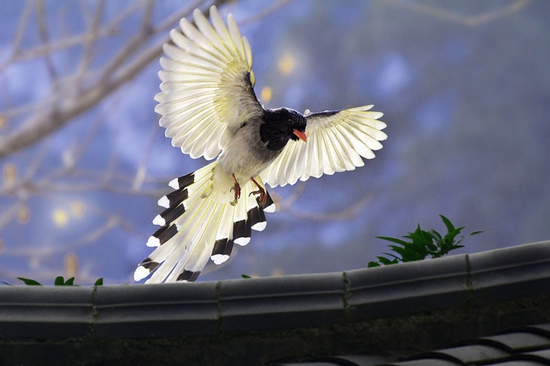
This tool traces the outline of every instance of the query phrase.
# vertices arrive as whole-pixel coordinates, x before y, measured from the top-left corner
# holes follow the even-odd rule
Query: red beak
[[[297,129],[294,129],[293,132],[299,139],[305,142],[307,142],[307,138],[305,132],[298,131]]]

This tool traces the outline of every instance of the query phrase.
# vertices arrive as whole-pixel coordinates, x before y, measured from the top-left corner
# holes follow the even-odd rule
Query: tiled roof
[[[112,355],[123,353],[128,361],[162,363],[163,357],[176,357],[184,364],[190,360],[215,365],[251,365],[266,364],[275,360],[307,361],[318,366],[324,365],[310,357],[349,354],[365,355],[324,359],[325,364],[362,365],[485,365],[475,357],[494,364],[509,366],[541,361],[549,351],[547,326],[530,326],[534,324],[550,324],[550,242],[542,242],[479,253],[458,255],[431,260],[335,273],[178,284],[89,287],[0,286],[0,361],[17,361],[22,348],[42,347],[38,359],[44,356],[49,344],[58,343],[68,361],[80,359],[79,347],[95,347],[99,344]],[[426,353],[420,352],[441,348],[465,339],[476,339],[452,348]],[[519,326],[529,326],[505,335],[479,338]]]
[[[484,337],[462,342],[452,347],[415,355],[403,361],[393,362],[377,357],[365,355],[331,356],[333,357],[314,358],[301,362],[271,363],[267,366],[395,366],[453,366],[476,365],[509,366],[537,366],[550,365],[550,323],[546,324],[522,327],[494,336]]]

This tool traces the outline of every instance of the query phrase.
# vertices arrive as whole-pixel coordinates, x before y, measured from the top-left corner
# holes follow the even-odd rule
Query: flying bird
[[[377,120],[384,114],[370,110],[372,105],[346,109],[302,114],[290,108],[265,109],[254,94],[255,77],[252,68],[252,53],[248,40],[241,35],[233,16],[229,15],[225,24],[216,7],[210,7],[210,23],[200,10],[193,11],[194,25],[184,17],[180,22],[181,31],[174,29],[169,33],[172,41],[163,46],[164,55],[160,60],[160,92],[154,97],[158,103],[154,111],[161,115],[159,124],[166,129],[166,136],[172,139],[172,144],[191,157],[215,161],[194,172],[170,181],[169,186],[175,189],[157,202],[166,209],[154,218],[153,223],[161,227],[147,240],[147,246],[157,248],[140,263],[134,273],[134,280],[139,281],[150,275],[147,283],[195,281],[210,259],[217,265],[227,261],[235,244],[243,246],[249,243],[252,230],[260,231],[266,228],[266,212],[274,212],[275,205],[264,185],[283,186],[327,174],[351,170],[364,165],[363,159],[374,158],[373,150],[382,149],[381,141],[388,137],[383,131],[387,124]]]

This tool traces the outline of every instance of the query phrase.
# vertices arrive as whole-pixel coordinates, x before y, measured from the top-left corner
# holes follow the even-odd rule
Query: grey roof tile
[[[530,330],[539,334],[542,334],[547,336],[550,337],[550,323],[546,324],[536,325],[534,325],[526,327],[525,328]]]
[[[171,339],[185,340],[176,347],[179,357],[192,357],[188,351],[197,349],[226,363],[228,355],[238,358],[227,338],[239,343],[252,341],[258,347],[244,350],[247,360],[275,357],[303,357],[308,354],[328,353],[326,348],[320,349],[314,337],[340,337],[326,340],[331,347],[329,352],[365,351],[364,356],[336,356],[306,362],[368,366],[377,365],[368,358],[371,349],[377,354],[411,355],[412,350],[428,350],[463,339],[488,334],[516,325],[522,326],[509,332],[473,340],[397,362],[378,364],[411,366],[418,365],[450,366],[455,365],[549,365],[550,311],[550,241],[470,255],[461,255],[426,261],[337,273],[198,283],[136,286],[112,286],[89,288],[67,287],[0,287],[0,346],[8,344],[13,355],[18,355],[21,339],[71,338],[80,346],[113,336],[113,352],[129,351],[125,342],[140,345],[134,357],[153,357],[140,351],[141,347],[171,347]],[[285,338],[287,334],[309,334],[313,340],[302,339],[298,342]],[[205,343],[187,345],[187,340],[197,335]],[[163,338],[161,343],[150,342],[150,338]],[[248,337],[247,331],[256,331],[253,338]],[[70,345],[63,352],[71,352]]]
[[[387,360],[381,357],[374,356],[360,355],[349,355],[345,356],[341,356],[325,357],[315,358],[307,361],[303,363],[270,363],[269,366],[378,366],[387,361]]]
[[[298,364],[292,363],[280,363],[270,364],[270,366],[319,366],[341,366],[341,364],[334,363],[330,362],[317,362],[313,361],[311,362],[307,362]]]
[[[172,284],[133,286],[113,286],[97,287],[96,300],[96,306],[97,316],[93,324],[96,337],[126,337],[130,338],[179,336],[192,335],[215,335],[218,330],[218,310],[216,290],[216,282],[204,282],[188,286],[180,284]]]
[[[292,276],[239,280],[221,281],[219,287],[221,315],[221,329],[225,332],[243,331],[265,329],[294,328],[319,326],[328,323],[341,322],[344,318],[344,286],[342,273],[329,273],[306,276]]]
[[[331,362],[335,365],[364,366],[432,366],[481,365],[504,366],[527,366],[550,365],[550,338],[548,332],[550,328],[550,323],[540,325],[521,327],[495,336],[483,337],[466,341],[455,347],[417,354],[402,361],[389,362],[382,359],[370,358],[365,354],[365,363],[361,363],[361,356],[349,356],[327,357],[320,359],[312,359],[303,361],[307,363],[286,363],[285,366],[297,366],[314,365],[319,366],[314,362]],[[274,366],[279,364],[271,364],[268,366]]]
[[[346,361],[350,363],[350,365],[357,366],[376,366],[388,361],[387,359],[381,357],[362,355],[348,355],[346,356],[341,356],[335,357],[341,361]]]
[[[466,301],[469,295],[467,287],[468,276],[467,271],[467,255],[456,255],[433,260],[405,263],[397,265],[356,270],[345,272],[348,291],[352,294],[347,303],[353,311],[354,319],[374,318],[425,311],[448,306]]]
[[[511,352],[517,352],[535,349],[539,349],[545,347],[550,347],[550,338],[535,334],[531,333],[523,332],[513,332],[515,333],[503,334],[489,337],[485,337],[481,339],[488,340],[499,343],[503,347],[507,349]]]
[[[467,364],[468,363],[494,361],[508,357],[510,353],[498,348],[487,345],[477,344],[465,346],[444,349],[432,352],[431,354],[445,355],[460,362]]]
[[[61,338],[82,337],[88,334],[93,312],[93,297],[94,289],[90,287],[65,287],[61,286],[55,287],[29,286],[3,286],[0,298],[0,337],[30,338]]]
[[[546,364],[534,361],[524,360],[518,360],[514,361],[509,361],[501,363],[499,363],[495,365],[490,365],[493,366],[542,366],[546,365]]]
[[[426,365],[430,365],[435,357],[436,358],[461,365],[492,365],[497,366],[526,365],[550,365],[550,334],[546,334],[547,330],[550,329],[550,324],[545,324],[541,325],[524,327],[494,336],[484,337],[463,342],[460,346],[438,350],[413,356],[411,359],[417,362],[425,362]],[[411,361],[405,361],[400,363],[392,363],[391,365],[415,366]],[[536,332],[543,333],[542,335]]]
[[[549,242],[536,243],[473,254],[469,255],[469,263],[474,296],[476,300],[483,303],[509,300],[524,297],[535,296],[541,294],[541,289],[550,288],[550,247]]]
[[[533,356],[542,361],[543,360],[547,362],[547,364],[550,364],[550,347],[547,348],[547,349],[536,351],[526,353],[526,355]]]
[[[447,360],[442,359],[428,358],[423,359],[407,361],[391,363],[379,365],[380,366],[463,366],[463,364]]]

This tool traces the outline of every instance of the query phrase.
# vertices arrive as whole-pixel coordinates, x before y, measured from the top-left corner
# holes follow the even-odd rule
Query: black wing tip
[[[178,185],[179,185],[178,189],[186,188],[195,182],[195,174],[194,172],[178,178]]]
[[[213,249],[210,258],[214,264],[219,265],[225,262],[230,258],[234,244],[232,240],[228,238],[220,239],[215,241]]]
[[[150,258],[148,257],[141,262],[140,262],[139,266],[144,268],[148,270],[151,272],[155,270],[160,264],[160,263],[154,261]]]
[[[249,222],[251,227],[261,222],[265,222],[266,221],[266,217],[264,212],[261,206],[260,206],[252,208],[248,211],[247,216],[247,222]]]
[[[163,245],[165,243],[173,237],[178,233],[178,230],[175,224],[169,226],[167,225],[160,228],[151,235],[159,240],[159,245]]]
[[[178,204],[180,205],[176,205],[172,206],[160,213],[160,217],[164,220],[164,222],[162,226],[169,226],[177,219],[186,212],[185,207],[183,204]]]
[[[216,240],[212,251],[211,255],[225,255],[230,256],[232,251],[233,245],[233,241],[227,238],[222,239]]]
[[[251,235],[251,224],[249,220],[243,219],[233,223],[233,238],[234,242],[240,245],[245,245],[249,242]]]
[[[170,193],[165,196],[168,201],[168,209],[171,209],[177,206],[188,198],[188,194],[187,187],[182,187]]]
[[[184,282],[182,281],[194,282],[199,276],[201,272],[202,271],[197,271],[195,272],[187,270],[183,270],[178,276],[176,280],[176,282]]]

